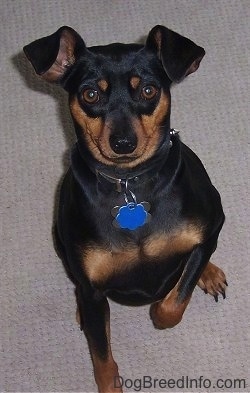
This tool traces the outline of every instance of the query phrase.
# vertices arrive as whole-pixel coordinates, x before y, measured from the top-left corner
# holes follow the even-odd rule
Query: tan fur
[[[122,389],[119,387],[115,387],[115,379],[119,377],[118,367],[113,358],[111,351],[110,344],[109,340],[109,350],[107,359],[104,360],[93,351],[91,352],[94,368],[94,372],[95,380],[97,384],[99,392],[104,393],[122,393]]]
[[[104,123],[100,118],[89,118],[81,107],[76,97],[74,97],[70,103],[70,108],[72,115],[76,121],[81,127],[83,131],[84,137],[89,148],[97,160],[107,165],[113,165],[115,164],[122,168],[133,168],[153,156],[158,147],[160,135],[160,128],[163,120],[170,107],[170,98],[162,92],[160,100],[154,112],[149,116],[144,115],[139,119],[135,117],[132,121],[137,138],[137,147],[132,154],[127,154],[125,159],[122,161],[117,161],[120,157],[120,155],[113,152],[109,143],[109,138],[111,130],[111,126],[108,122]]]
[[[143,162],[152,157],[156,151],[158,147],[161,130],[160,128],[165,116],[168,112],[170,108],[170,97],[162,93],[160,100],[156,108],[153,113],[149,116],[145,115],[141,116],[141,119],[136,118],[133,122],[136,132],[138,139],[138,147],[140,159],[140,162]]]
[[[141,79],[139,77],[135,76],[131,78],[130,83],[130,84],[133,89],[135,89],[139,86]]]
[[[170,97],[163,93],[162,94],[160,100],[157,106],[152,115],[143,115],[141,120],[141,124],[142,132],[148,137],[158,136],[154,134],[158,132],[159,132],[159,127],[161,124],[166,114],[168,113],[170,105]]]
[[[211,262],[208,262],[208,263],[199,280],[197,284],[202,290],[206,290],[210,295],[215,296],[219,293],[225,292],[226,288],[226,277],[223,271]]]
[[[82,255],[83,267],[91,281],[104,283],[106,280],[114,274],[128,270],[140,262],[145,263],[155,261],[162,261],[163,258],[166,259],[166,264],[168,258],[177,253],[183,254],[184,253],[189,252],[198,244],[202,241],[202,229],[192,224],[188,224],[168,234],[164,233],[154,235],[148,238],[139,246],[133,244],[129,245],[125,248],[110,250],[93,245],[93,247],[83,250],[81,250]]]
[[[70,101],[70,106],[71,114],[82,129],[84,137],[89,148],[97,160],[107,165],[113,165],[113,161],[107,157],[105,155],[102,151],[107,149],[106,144],[107,146],[107,138],[105,135],[109,134],[109,130],[107,125],[105,125],[101,118],[90,118],[84,111],[79,104],[78,100],[75,96],[71,102]],[[100,145],[103,146],[101,151]]]
[[[164,299],[155,303],[151,305],[150,310],[150,315],[153,321],[155,327],[159,329],[171,328],[177,325],[181,320],[185,310],[191,299],[191,295],[186,299],[182,303],[178,302],[178,289],[181,278],[176,285]]]
[[[160,234],[156,234],[149,238],[147,240],[144,246],[144,252],[147,257],[156,258],[161,256],[168,257],[177,253],[184,253],[189,252],[197,245],[202,242],[202,229],[194,224],[188,224],[166,236],[164,233]]]
[[[116,273],[120,271],[124,271],[130,268],[138,261],[138,248],[125,249],[115,252],[98,248],[100,249],[90,249],[84,252],[83,260],[83,264],[88,276],[92,281],[103,282],[109,277]]]
[[[107,90],[108,86],[108,82],[104,79],[100,80],[99,79],[98,83],[97,83],[101,90],[104,92]]]

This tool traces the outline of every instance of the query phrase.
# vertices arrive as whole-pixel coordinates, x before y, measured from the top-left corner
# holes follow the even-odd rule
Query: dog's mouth
[[[106,151],[101,148],[99,148],[100,152],[104,158],[112,163],[117,164],[122,164],[131,163],[137,160],[141,157],[141,154],[119,154],[121,155],[113,154],[107,154]]]
[[[157,148],[157,146],[150,146],[150,144],[146,143],[143,145],[145,146],[137,147],[133,153],[127,154],[115,154],[110,148],[108,151],[100,146],[98,147],[100,152],[103,159],[102,161],[109,165],[119,166],[125,168],[132,168],[144,162],[152,156]]]
[[[112,159],[112,161],[118,164],[121,163],[121,164],[133,162],[133,161],[138,159],[140,157],[138,156],[129,157],[125,155],[124,156],[116,157]]]

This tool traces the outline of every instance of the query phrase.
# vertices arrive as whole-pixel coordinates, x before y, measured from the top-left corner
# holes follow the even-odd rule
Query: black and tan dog
[[[114,386],[114,378],[118,376],[118,369],[111,352],[108,297],[124,304],[133,305],[151,304],[150,315],[155,327],[162,329],[175,326],[181,319],[197,284],[206,292],[214,296],[217,302],[219,292],[225,297],[226,280],[224,273],[209,261],[216,248],[218,236],[224,221],[224,216],[219,195],[210,180],[202,164],[195,154],[181,142],[175,131],[170,128],[170,87],[173,82],[178,82],[197,70],[205,51],[190,40],[162,26],[155,26],[149,33],[145,46],[137,44],[115,44],[87,48],[81,37],[71,27],[62,27],[52,35],[39,39],[23,48],[36,72],[49,82],[58,82],[69,94],[69,103],[77,136],[77,142],[72,152],[71,166],[62,185],[58,218],[56,229],[61,256],[76,285],[79,321],[87,337],[94,367],[95,378],[100,392],[122,391]]]

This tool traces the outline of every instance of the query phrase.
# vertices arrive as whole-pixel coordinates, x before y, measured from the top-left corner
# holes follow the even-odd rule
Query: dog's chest
[[[152,263],[158,264],[161,263],[168,263],[169,258],[177,254],[182,255],[189,252],[202,241],[202,230],[200,226],[188,223],[169,233],[157,233],[149,236],[142,241],[137,246],[131,242],[119,248],[115,247],[110,244],[110,247],[101,247],[96,244],[82,250],[82,266],[87,275],[92,282],[100,283],[104,283],[111,277],[124,272],[128,272],[141,263],[145,265],[146,270],[147,264]]]

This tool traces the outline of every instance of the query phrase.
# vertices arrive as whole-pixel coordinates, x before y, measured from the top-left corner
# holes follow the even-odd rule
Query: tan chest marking
[[[202,234],[202,228],[193,224],[187,224],[187,225],[176,230],[168,234],[163,233],[154,235],[148,238],[145,243],[143,250],[145,255],[149,258],[166,258],[171,256],[175,254],[181,254],[189,252],[197,245],[202,242],[203,235]]]
[[[111,276],[117,272],[125,271],[132,267],[138,260],[138,250],[135,246],[135,248],[125,249],[113,252],[109,250],[98,248],[94,249],[90,249],[84,252],[83,259],[83,266],[86,271],[87,275],[91,281],[100,282],[104,282]]]
[[[82,261],[83,267],[91,281],[98,282],[104,282],[110,277],[119,272],[124,272],[131,269],[132,267],[141,262],[144,263],[155,261],[162,261],[163,257],[167,261],[168,257],[178,253],[181,254],[189,252],[197,245],[202,242],[202,231],[200,227],[190,224],[169,234],[163,233],[154,235],[146,239],[139,247],[128,245],[128,249],[118,249],[114,251],[96,247],[90,248],[82,251]]]

